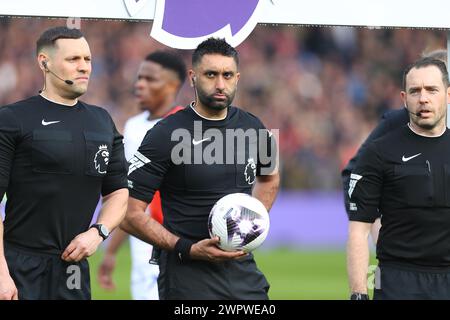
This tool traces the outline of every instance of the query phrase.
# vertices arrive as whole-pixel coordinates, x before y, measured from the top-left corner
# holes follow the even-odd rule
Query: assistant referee
[[[394,109],[386,112],[382,115],[380,123],[377,126],[370,134],[360,147],[357,152],[349,161],[341,173],[344,196],[344,201],[348,217],[350,215],[349,206],[349,185],[351,172],[353,171],[354,167],[362,152],[367,146],[375,140],[405,125],[409,122],[409,114],[406,108],[403,107],[398,109]],[[442,49],[438,49],[430,52],[423,53],[422,58],[427,57],[433,58],[447,63],[447,50]],[[381,226],[380,220],[378,218],[372,226],[371,234],[373,242],[376,244],[378,237],[379,230]]]
[[[445,65],[442,61],[431,58],[422,58],[411,65],[404,71],[402,98],[409,115],[409,123],[369,144],[362,152],[350,176],[348,213],[350,220],[348,250],[348,270],[350,286],[354,297],[367,298],[367,270],[369,255],[367,240],[371,224],[383,213],[380,220],[382,225],[377,245],[377,257],[379,261],[380,276],[376,278],[374,299],[450,299],[450,134],[446,126],[447,106],[450,95],[448,73]]]
[[[41,94],[13,104],[0,108],[0,199],[6,191],[7,197],[5,222],[0,223],[0,299],[90,299],[89,267],[86,258],[94,253],[99,245],[120,222],[126,211],[128,193],[127,189],[126,170],[122,138],[106,110],[82,102],[77,99],[86,92],[91,71],[91,55],[88,43],[79,30],[57,27],[45,31],[37,42],[37,59],[45,80]],[[89,225],[98,201],[103,196],[103,208],[95,225]]]

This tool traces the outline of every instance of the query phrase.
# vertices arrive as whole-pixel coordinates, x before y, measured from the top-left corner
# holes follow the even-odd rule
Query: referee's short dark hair
[[[231,57],[235,60],[237,66],[239,65],[239,61],[238,52],[222,38],[215,38],[211,37],[199,44],[193,53],[192,58],[192,64],[193,66],[197,65],[205,54],[219,54],[224,56]]]
[[[36,54],[38,55],[41,50],[46,47],[54,47],[56,40],[61,39],[79,39],[84,37],[82,33],[79,29],[71,29],[67,27],[63,26],[59,26],[57,27],[53,27],[43,32],[39,38],[36,43]]]
[[[406,91],[406,77],[408,74],[413,68],[418,69],[430,66],[434,66],[438,68],[441,72],[442,76],[442,80],[446,89],[447,88],[449,87],[449,77],[448,72],[446,66],[446,64],[442,61],[432,57],[424,57],[410,64],[405,70],[403,74],[403,90]]]
[[[182,58],[178,54],[168,51],[156,51],[146,56],[145,60],[148,61],[154,62],[160,65],[164,68],[175,72],[177,76],[180,81],[180,86],[183,84],[186,78],[187,71],[186,70],[186,66]]]

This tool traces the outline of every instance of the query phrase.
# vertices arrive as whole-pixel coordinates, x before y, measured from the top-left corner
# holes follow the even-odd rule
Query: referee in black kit
[[[377,255],[380,271],[375,284],[374,299],[450,299],[450,134],[446,126],[447,106],[450,95],[448,73],[445,65],[442,61],[427,57],[420,59],[408,67],[404,72],[402,98],[409,115],[409,123],[369,144],[362,152],[352,172],[349,188],[349,207],[350,217],[348,251],[348,270],[350,286],[354,298],[367,299],[367,269],[369,256],[367,240],[371,224],[382,212],[380,233],[377,245]]]
[[[279,178],[275,158],[275,146],[274,137],[255,116],[231,105],[240,75],[238,71],[238,55],[235,49],[221,39],[209,38],[199,45],[192,55],[192,69],[188,73],[196,94],[196,100],[184,109],[161,121],[149,130],[131,163],[128,176],[130,196],[127,214],[121,227],[130,234],[163,249],[160,259],[159,293],[161,299],[267,299],[269,286],[263,274],[258,270],[252,254],[245,255],[243,251],[225,252],[217,247],[218,238],[210,239],[208,231],[208,215],[215,202],[227,194],[239,192],[251,194],[261,201],[269,210],[278,192]],[[229,160],[230,145],[226,141],[226,130],[243,130],[252,129],[263,133],[259,139],[245,139],[245,145],[238,144],[236,154],[246,155],[244,164],[234,161],[206,163],[205,159],[196,159],[195,155],[210,148],[216,143],[220,143],[222,157]],[[160,189],[164,219],[163,227],[144,212],[156,189]],[[259,161],[264,144],[267,148],[269,161]],[[185,157],[183,161],[176,157],[181,154]],[[257,154],[250,153],[255,146]],[[223,136],[223,143],[218,142]],[[184,151],[179,152],[180,145]],[[231,146],[236,145],[233,139]]]
[[[346,166],[341,173],[344,196],[344,202],[348,217],[352,213],[349,209],[349,186],[351,173],[354,168],[364,149],[375,140],[407,124],[409,120],[409,114],[406,108],[400,108],[388,111],[383,114],[380,122],[374,130],[370,134],[358,150],[354,157],[351,158]],[[422,57],[428,57],[443,61],[445,64],[447,61],[447,51],[443,49],[437,49],[422,55]],[[372,226],[371,232],[372,240],[376,244],[379,232],[381,226],[380,219],[377,219]]]
[[[118,133],[110,116],[104,109],[81,102],[77,99],[86,92],[91,71],[91,55],[88,43],[79,30],[62,27],[55,27],[45,31],[37,42],[37,59],[44,76],[44,87],[40,95],[0,108],[0,199],[6,191],[7,197],[5,222],[0,223],[0,299],[91,299],[88,261],[84,258],[93,254],[99,245],[121,221],[125,215],[128,195],[122,136]],[[103,199],[103,207],[96,224],[88,226],[101,195]]]

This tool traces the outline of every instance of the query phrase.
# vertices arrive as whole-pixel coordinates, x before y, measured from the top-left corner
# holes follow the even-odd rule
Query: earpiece
[[[196,77],[194,76],[191,77],[191,83],[192,81],[191,87],[194,87],[194,89],[196,85],[195,81],[196,83]]]
[[[45,60],[44,59],[41,63],[45,70],[46,71],[50,73],[60,80],[64,82],[69,85],[73,85],[75,83],[71,80],[67,80],[62,78],[53,72],[48,68],[47,61]]]

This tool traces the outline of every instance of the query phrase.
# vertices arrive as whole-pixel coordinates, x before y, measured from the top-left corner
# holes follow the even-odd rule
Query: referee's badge
[[[247,160],[247,164],[244,171],[245,179],[249,185],[254,184],[256,177],[256,164],[253,158],[250,158]]]
[[[353,192],[355,188],[357,183],[363,176],[357,174],[353,174],[353,172],[350,177],[348,193],[350,199],[351,197]]]
[[[102,174],[106,174],[107,168],[109,161],[109,157],[110,157],[107,145],[100,145],[99,148],[94,157],[94,166],[98,173]]]
[[[129,164],[128,175],[129,175],[134,171],[142,167],[146,164],[151,162],[152,161],[138,151],[137,151],[133,157],[129,162]]]

